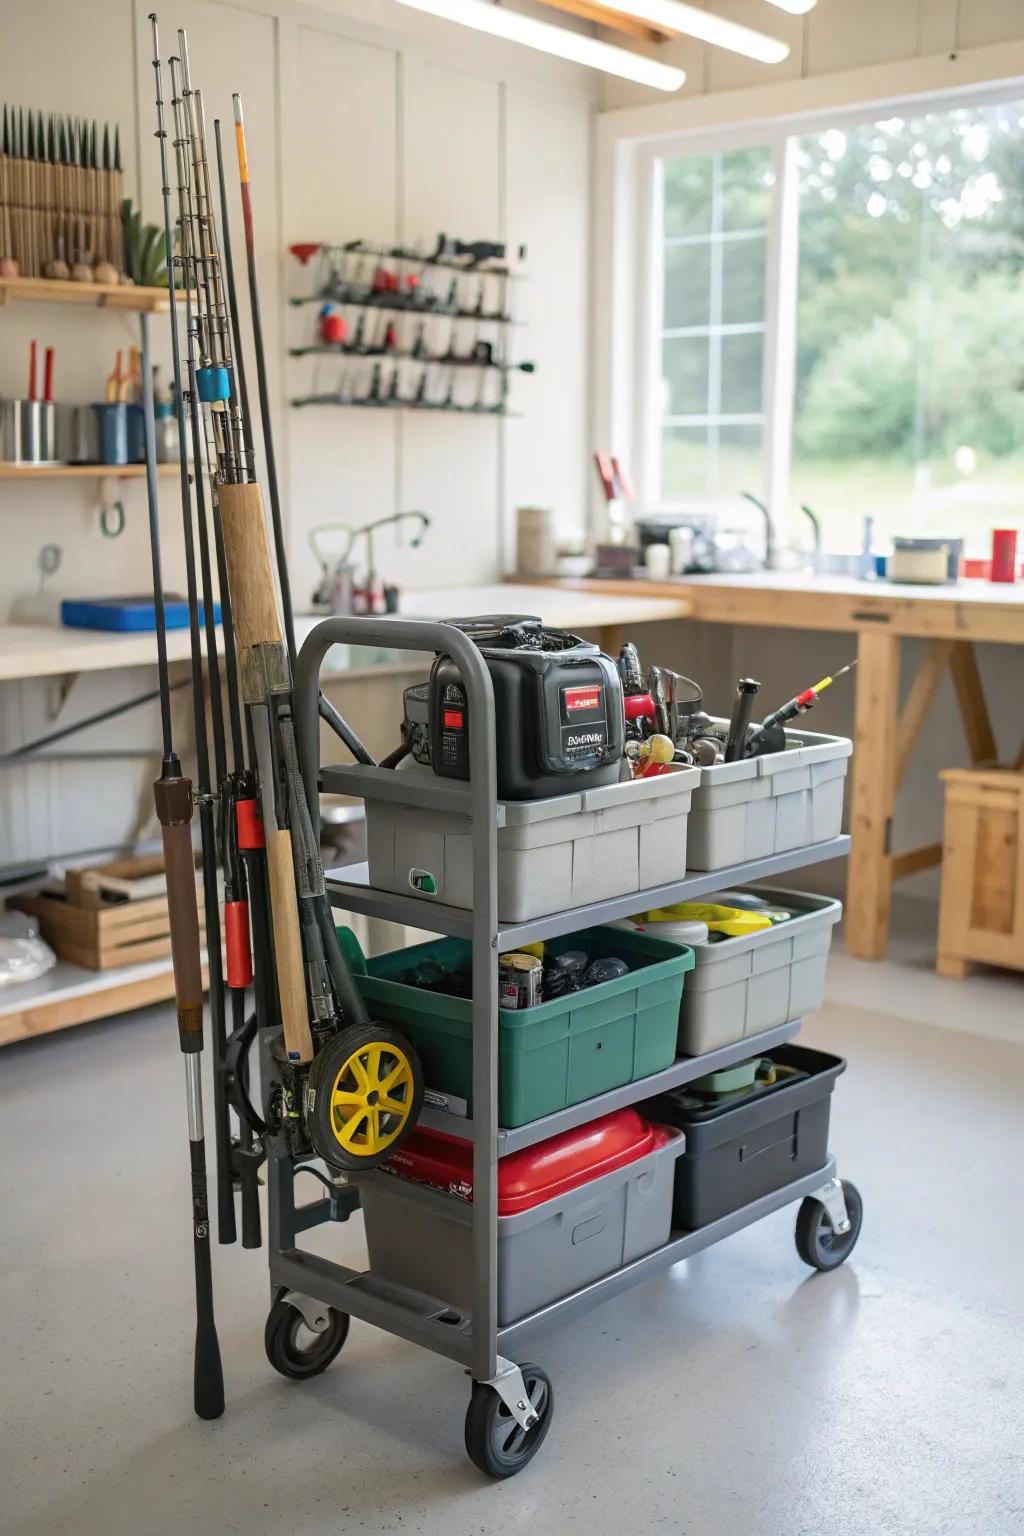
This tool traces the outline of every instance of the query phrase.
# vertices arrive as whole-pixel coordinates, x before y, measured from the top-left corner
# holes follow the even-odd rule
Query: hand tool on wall
[[[224,1407],[223,1376],[214,1314],[200,1056],[203,1042],[202,972],[191,827],[193,800],[191,781],[184,777],[173,744],[163,599],[153,417],[148,366],[144,369],[147,488],[157,630],[163,745],[163,771],[153,790],[165,854],[179,1040],[185,1058],[192,1199],[196,1310],[197,1319],[194,1364],[194,1408],[201,1418],[218,1418]],[[153,13],[151,21],[156,98],[157,133],[160,149],[176,395],[181,441],[185,442],[174,298],[174,264],[157,20]],[[191,625],[193,700],[197,745],[206,725],[202,697],[202,668],[192,541],[191,503],[187,462],[181,454],[182,506]],[[144,349],[148,341],[147,318],[142,316]]]

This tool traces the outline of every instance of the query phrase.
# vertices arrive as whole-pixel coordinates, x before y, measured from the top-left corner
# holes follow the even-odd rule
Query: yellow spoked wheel
[[[394,1150],[414,1127],[422,1103],[423,1081],[419,1058],[409,1041],[399,1032],[383,1024],[371,1023],[345,1028],[321,1049],[310,1068],[306,1099],[307,1130],[317,1153],[336,1168],[351,1170],[372,1168]]]

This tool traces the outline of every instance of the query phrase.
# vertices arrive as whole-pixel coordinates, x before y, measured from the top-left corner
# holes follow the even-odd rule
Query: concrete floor
[[[461,1443],[468,1384],[455,1367],[356,1322],[341,1358],[312,1384],[289,1384],[267,1366],[261,1339],[267,1304],[264,1257],[235,1248],[215,1250],[217,1295],[229,1408],[214,1426],[190,1414],[191,1265],[180,1057],[166,1008],[4,1050],[0,1091],[5,1209],[0,1248],[4,1328],[0,1364],[0,1529],[8,1536],[180,1536],[401,1532],[468,1536],[498,1530],[618,1536],[645,1529],[700,1536],[1018,1536],[1024,1528],[1024,1326],[1024,1243],[1018,1218],[1024,1162],[1024,1053],[1019,1046],[832,1004],[806,1027],[807,1040],[851,1057],[834,1099],[834,1151],[865,1197],[865,1226],[854,1260],[832,1276],[810,1275],[795,1255],[790,1209],[605,1306],[534,1349],[556,1386],[556,1420],[537,1462],[509,1484],[487,1484],[466,1461]],[[351,1262],[363,1256],[359,1218],[324,1241]]]

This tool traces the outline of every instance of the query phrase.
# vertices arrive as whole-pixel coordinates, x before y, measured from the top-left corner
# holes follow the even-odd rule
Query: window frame
[[[664,294],[662,253],[664,246],[658,179],[661,161],[678,156],[706,156],[745,148],[771,148],[776,176],[766,240],[765,315],[762,403],[763,425],[761,484],[749,487],[770,508],[776,539],[784,543],[791,529],[790,486],[795,395],[797,298],[799,267],[799,190],[796,163],[797,140],[835,128],[841,131],[885,117],[938,113],[1023,99],[1024,79],[1012,78],[946,91],[903,94],[839,107],[758,119],[728,126],[619,141],[612,207],[617,253],[628,252],[628,260],[617,260],[612,292],[617,303],[632,305],[630,324],[620,324],[626,370],[611,370],[608,418],[613,427],[617,422],[631,444],[639,501],[648,510],[678,511],[684,500],[661,495],[661,347]],[[703,498],[686,497],[690,505]]]

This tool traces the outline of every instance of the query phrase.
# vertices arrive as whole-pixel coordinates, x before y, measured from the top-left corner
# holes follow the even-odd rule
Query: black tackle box
[[[694,1108],[691,1088],[682,1087],[647,1103],[643,1112],[655,1121],[684,1129],[687,1149],[676,1163],[672,1229],[691,1230],[716,1220],[824,1166],[827,1158],[830,1105],[835,1080],[846,1068],[845,1059],[806,1047],[788,1044],[766,1053],[778,1064],[805,1074],[794,1080],[783,1080],[744,1099]]]

